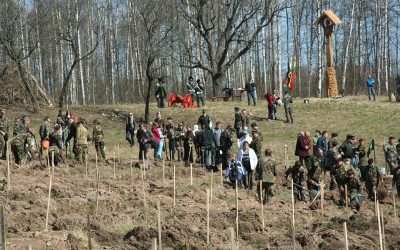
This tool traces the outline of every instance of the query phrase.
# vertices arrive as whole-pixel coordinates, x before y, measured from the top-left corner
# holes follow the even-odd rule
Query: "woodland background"
[[[19,99],[27,100],[37,108],[41,99],[46,103],[52,102],[62,106],[66,104],[109,104],[151,101],[154,97],[154,87],[159,76],[167,81],[167,91],[182,94],[186,91],[185,83],[190,75],[205,82],[207,97],[222,95],[221,90],[225,87],[241,88],[250,77],[255,80],[259,97],[271,88],[277,88],[280,92],[290,63],[296,58],[298,73],[294,95],[304,97],[325,97],[324,69],[325,65],[325,41],[323,31],[315,22],[325,9],[332,9],[343,23],[335,28],[333,39],[335,65],[340,92],[347,95],[366,94],[365,80],[370,72],[377,81],[377,92],[383,94],[394,91],[399,73],[399,42],[400,8],[397,0],[300,0],[296,1],[286,0],[261,1],[257,0],[59,0],[3,0],[0,12],[0,82],[8,94],[0,101],[12,103]]]

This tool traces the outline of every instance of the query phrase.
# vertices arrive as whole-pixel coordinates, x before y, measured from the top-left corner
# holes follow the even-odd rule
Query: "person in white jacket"
[[[242,149],[239,150],[238,157],[238,162],[239,160],[242,164],[242,165],[246,170],[248,174],[247,175],[244,182],[244,186],[250,190],[252,190],[253,184],[253,172],[256,168],[258,161],[258,159],[254,150],[249,147],[249,142],[247,141],[243,141]]]

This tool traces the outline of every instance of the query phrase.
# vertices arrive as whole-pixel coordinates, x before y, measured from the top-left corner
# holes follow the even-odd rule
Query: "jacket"
[[[258,161],[257,155],[255,153],[253,149],[249,148],[250,165],[251,169],[251,170],[255,170],[257,165]],[[238,161],[242,162],[242,159],[244,152],[242,148],[239,152],[238,157]]]

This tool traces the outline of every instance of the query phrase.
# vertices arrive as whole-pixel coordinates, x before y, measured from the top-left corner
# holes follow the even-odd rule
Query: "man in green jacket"
[[[265,204],[270,201],[273,196],[274,196],[273,191],[273,187],[275,179],[276,173],[276,162],[274,158],[272,156],[272,150],[268,148],[265,151],[265,156],[261,157],[258,161],[256,169],[257,174],[258,178],[256,178],[260,181],[261,185],[260,184],[259,184],[258,188],[259,200],[263,202],[263,204]],[[263,196],[263,201],[262,198],[262,194]],[[264,191],[264,196],[263,194]]]

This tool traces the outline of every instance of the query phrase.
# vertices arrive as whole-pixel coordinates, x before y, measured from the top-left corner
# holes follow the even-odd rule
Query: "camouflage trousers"
[[[106,159],[105,152],[105,145],[104,141],[99,141],[101,142],[95,142],[95,147],[98,158],[99,157],[101,156],[104,159]]]
[[[376,183],[373,182],[369,180],[366,180],[365,182],[365,186],[368,194],[368,198],[372,200],[374,200],[374,199],[375,194],[377,190],[376,186],[377,187]]]
[[[387,160],[387,162],[389,169],[391,175],[393,175],[393,171],[397,166],[397,161],[395,160]]]
[[[13,143],[12,141],[11,146],[11,150],[14,156],[15,162],[16,164],[20,165],[26,158],[26,153],[23,144],[17,143]]]
[[[76,145],[75,148],[75,156],[78,163],[83,163],[85,165],[88,154],[88,145]]]
[[[7,146],[4,136],[0,135],[0,159],[1,157],[5,158],[7,149],[6,144]]]
[[[52,164],[53,158],[53,154],[54,156],[54,165],[57,166],[62,160],[62,153],[60,149],[56,146],[53,146],[48,149],[48,154],[50,158],[49,159],[50,164]]]

